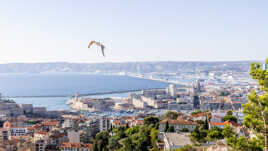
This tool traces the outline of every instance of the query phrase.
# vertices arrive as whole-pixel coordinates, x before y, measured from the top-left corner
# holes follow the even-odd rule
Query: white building
[[[110,120],[106,117],[102,117],[98,119],[99,121],[99,130],[102,131],[108,130],[111,126],[111,124]]]
[[[68,138],[70,143],[80,143],[80,133],[78,131],[72,130],[73,131],[68,131]]]
[[[10,136],[25,136],[27,133],[27,128],[20,127],[22,128],[18,127],[11,127],[13,128],[9,128],[9,132]]]
[[[132,98],[132,104],[133,104],[135,108],[139,108],[143,109],[147,107],[147,104],[144,102],[139,98]]]
[[[0,131],[0,141],[8,140],[9,138],[9,131],[7,129],[3,128],[1,128]]]
[[[151,97],[149,97],[141,96],[141,100],[146,103],[147,103],[148,106],[154,107],[157,101],[158,100],[156,100]]]
[[[62,128],[69,128],[73,127],[73,120],[68,118],[66,119],[65,119],[62,125]]]
[[[35,151],[45,151],[46,145],[47,147],[47,142],[44,140],[37,140],[35,143]]]
[[[34,133],[34,142],[37,142],[39,140],[47,140],[48,138],[49,137],[47,132],[39,131],[41,132],[38,132]]]
[[[175,84],[171,84],[170,86],[169,84],[168,90],[168,94],[173,97],[176,97],[176,93],[177,91],[176,90],[177,88]]]

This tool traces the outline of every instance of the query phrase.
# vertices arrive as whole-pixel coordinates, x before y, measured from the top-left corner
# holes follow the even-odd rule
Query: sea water
[[[14,99],[17,103],[24,104],[32,104],[36,107],[45,107],[49,110],[62,110],[71,109],[65,103],[69,97],[48,97],[51,96],[58,96],[65,95],[69,96],[75,93],[83,94],[96,93],[100,93],[114,91],[131,90],[140,89],[159,88],[163,88],[168,87],[169,83],[160,82],[151,80],[136,78],[126,76],[104,75],[75,74],[0,74],[0,92],[4,96],[49,96],[47,97],[37,97],[15,98]],[[127,97],[129,93],[124,93],[120,94],[113,94],[98,96],[96,97]]]

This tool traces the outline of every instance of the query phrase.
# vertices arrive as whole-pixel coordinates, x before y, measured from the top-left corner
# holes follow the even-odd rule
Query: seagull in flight
[[[104,52],[105,46],[99,42],[97,42],[93,40],[89,42],[88,48],[89,48],[94,44],[102,48],[101,49],[101,50],[104,57],[105,57],[105,53]]]

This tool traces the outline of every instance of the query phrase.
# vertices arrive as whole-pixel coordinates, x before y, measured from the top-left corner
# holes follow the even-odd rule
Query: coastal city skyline
[[[24,2],[18,1],[4,1],[0,2],[0,16],[1,20],[0,29],[1,50],[0,63],[29,62],[86,62],[90,63],[97,62],[116,62],[139,61],[227,61],[250,60],[264,60],[267,55],[267,46],[264,40],[268,38],[267,22],[264,18],[268,18],[266,6],[268,1],[253,2],[240,0],[229,2],[212,1],[208,0],[195,2],[185,1],[176,1],[172,0],[167,3],[160,1],[139,1],[128,2],[119,0],[113,1],[81,1],[74,3],[71,1],[31,1]],[[107,58],[101,57],[96,47],[90,50],[86,47],[90,40],[96,40],[102,42],[106,46]]]

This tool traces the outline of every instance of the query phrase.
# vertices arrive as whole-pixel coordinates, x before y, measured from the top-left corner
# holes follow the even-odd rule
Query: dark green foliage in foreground
[[[267,132],[268,116],[268,69],[264,70],[262,69],[261,64],[257,63],[252,63],[250,69],[250,74],[252,78],[258,81],[260,89],[260,93],[253,90],[249,95],[248,98],[248,103],[244,105],[243,106],[243,112],[245,115],[243,125],[248,128],[255,133],[257,137],[253,139],[244,138],[246,143],[247,141],[249,145],[258,147],[264,150],[265,146],[268,147]],[[266,65],[268,65],[268,58],[266,61]]]
[[[231,146],[234,150],[239,151],[263,151],[266,147],[268,150],[268,140],[267,136],[268,130],[266,125],[268,125],[268,69],[263,70],[261,64],[257,63],[252,63],[250,69],[250,74],[252,78],[259,82],[259,90],[253,90],[248,96],[248,103],[243,106],[243,112],[245,115],[243,123],[243,127],[242,132],[248,130],[254,133],[256,137],[249,137],[242,133],[242,136],[235,133],[233,129],[229,126],[226,126],[223,130],[217,129],[206,130],[200,125],[192,132],[190,136],[192,141],[196,143],[203,143],[207,141],[214,141],[220,139],[225,138],[227,145]],[[229,120],[232,121],[237,122],[237,118],[233,116],[233,113],[229,110],[224,118],[225,121]],[[268,58],[265,63],[268,65]]]
[[[108,151],[108,146],[107,148],[109,139],[109,133],[107,131],[103,131],[99,133],[96,135],[96,137],[94,143],[94,151]]]
[[[227,126],[223,129],[221,129],[217,127],[214,127],[209,130],[206,130],[200,127],[198,127],[191,133],[190,137],[193,143],[194,142],[196,144],[200,144],[208,142],[220,140],[224,138],[225,138],[227,145],[231,146],[234,150],[239,151],[251,150],[258,151],[262,151],[262,147],[260,146],[261,142],[261,140],[256,139],[258,138],[252,139],[248,139],[245,137],[244,136],[240,137],[236,134],[230,126]]]
[[[122,147],[123,146],[119,143],[119,139],[115,137],[111,137],[108,142],[108,149],[111,150],[116,150]]]
[[[94,151],[117,151],[115,150],[122,151],[147,151],[151,150],[158,151],[156,143],[157,143],[158,139],[158,129],[159,121],[160,120],[155,117],[149,117],[144,121],[146,121],[144,125],[140,126],[135,126],[130,128],[124,127],[113,128],[110,133],[107,131],[101,132],[97,134],[95,139],[94,142]]]
[[[197,144],[201,143],[199,144],[205,143],[209,141],[215,141],[220,140],[224,138],[222,131],[222,129],[217,127],[214,127],[209,130],[204,129],[203,127],[197,126],[194,131],[190,134],[191,141]]]
[[[238,137],[238,136],[233,130],[230,126],[226,126],[223,130],[222,133],[224,136],[226,140],[227,145],[231,146],[234,150],[239,151],[251,150],[254,151],[261,151],[264,149],[260,146],[261,142],[261,141],[256,138],[254,139],[249,139],[244,136]]]
[[[268,147],[267,142],[267,134],[268,114],[268,69],[264,70],[262,69],[261,64],[257,63],[252,63],[250,69],[250,74],[252,78],[258,81],[260,88],[257,93],[254,89],[248,96],[248,103],[243,106],[243,112],[245,115],[243,123],[244,127],[245,127],[254,133],[256,137],[247,137],[244,135],[238,137],[238,134],[234,133],[231,127],[226,126],[223,131],[224,136],[228,145],[232,147],[234,150],[241,151],[249,150],[250,151],[261,151],[265,150],[265,146]],[[228,119],[231,115],[232,117],[231,113],[227,113]],[[268,65],[268,58],[266,61],[266,65]]]

